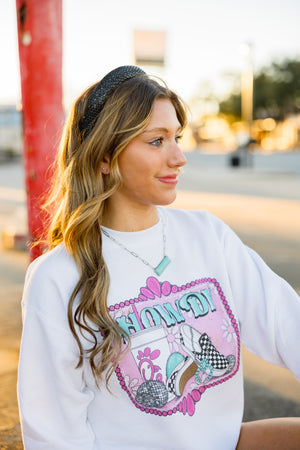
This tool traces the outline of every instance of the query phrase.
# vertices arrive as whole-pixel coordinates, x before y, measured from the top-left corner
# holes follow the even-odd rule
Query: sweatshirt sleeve
[[[18,384],[18,397],[21,423],[24,446],[26,450],[45,449],[52,449],[69,450],[82,449],[87,450],[92,448],[94,438],[87,419],[87,408],[93,397],[93,393],[87,389],[84,379],[82,368],[75,369],[78,362],[78,346],[69,329],[66,314],[64,292],[50,274],[38,264],[34,264],[28,271],[25,283],[22,305],[23,329],[19,361]]]
[[[293,288],[282,278],[272,271],[257,253],[242,243],[235,233],[226,225],[218,225],[222,240],[226,267],[234,301],[238,314],[241,332],[241,340],[247,349],[271,363],[289,369],[300,382],[300,361],[299,352],[300,330],[300,298]]]

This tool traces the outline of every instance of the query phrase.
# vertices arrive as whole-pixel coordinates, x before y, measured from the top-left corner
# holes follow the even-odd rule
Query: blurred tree
[[[262,119],[267,117],[271,117],[277,120],[281,120],[289,114],[300,112],[300,59],[287,59],[281,62],[273,62],[268,66],[261,69],[261,71],[254,75],[254,90],[253,107],[254,119]],[[240,88],[236,82],[234,89],[228,97],[219,103],[220,112],[224,114],[234,116],[235,119],[241,119],[241,99]]]

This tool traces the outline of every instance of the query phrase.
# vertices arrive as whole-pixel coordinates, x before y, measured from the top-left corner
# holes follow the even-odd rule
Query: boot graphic
[[[198,368],[196,364],[191,357],[187,356],[185,359],[183,355],[181,355],[182,361],[175,366],[171,373],[166,375],[169,375],[167,381],[167,388],[170,394],[180,397],[183,393],[184,388],[189,379],[194,376]],[[175,354],[170,357],[175,356]]]
[[[200,369],[203,365],[203,360],[209,366],[211,367],[211,376],[218,377],[223,375],[231,371],[235,363],[235,359],[234,355],[224,356],[217,350],[206,333],[200,333],[189,325],[184,324],[181,328],[180,333],[180,338],[181,346],[197,365]]]

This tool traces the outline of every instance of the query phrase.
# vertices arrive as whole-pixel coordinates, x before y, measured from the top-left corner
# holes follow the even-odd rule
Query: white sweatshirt
[[[300,381],[299,339],[300,302],[298,295],[285,281],[270,270],[256,253],[244,245],[228,226],[218,219],[205,211],[189,211],[159,208],[165,223],[166,241],[166,255],[172,260],[159,277],[150,267],[103,235],[103,253],[110,273],[111,283],[108,298],[108,308],[114,318],[131,336],[131,351],[120,363],[110,382],[111,394],[103,387],[97,389],[87,360],[81,368],[76,368],[78,360],[78,347],[70,331],[67,318],[67,304],[78,279],[78,271],[72,258],[61,245],[34,261],[30,266],[27,273],[22,304],[24,323],[19,365],[18,394],[21,422],[25,449],[73,450],[77,449],[118,450],[195,450],[201,448],[208,450],[228,450],[236,448],[243,412],[243,379],[240,349],[241,342],[251,351],[270,362],[288,368]],[[128,233],[108,230],[111,235],[129,249],[156,267],[163,257],[162,220],[147,230]],[[88,349],[88,343],[82,338],[84,347]]]

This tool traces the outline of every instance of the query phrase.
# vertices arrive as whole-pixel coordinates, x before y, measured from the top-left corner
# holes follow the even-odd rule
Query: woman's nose
[[[172,167],[181,167],[185,165],[187,161],[182,151],[177,143],[174,143],[172,146],[172,151],[170,152],[169,159],[169,166]]]

